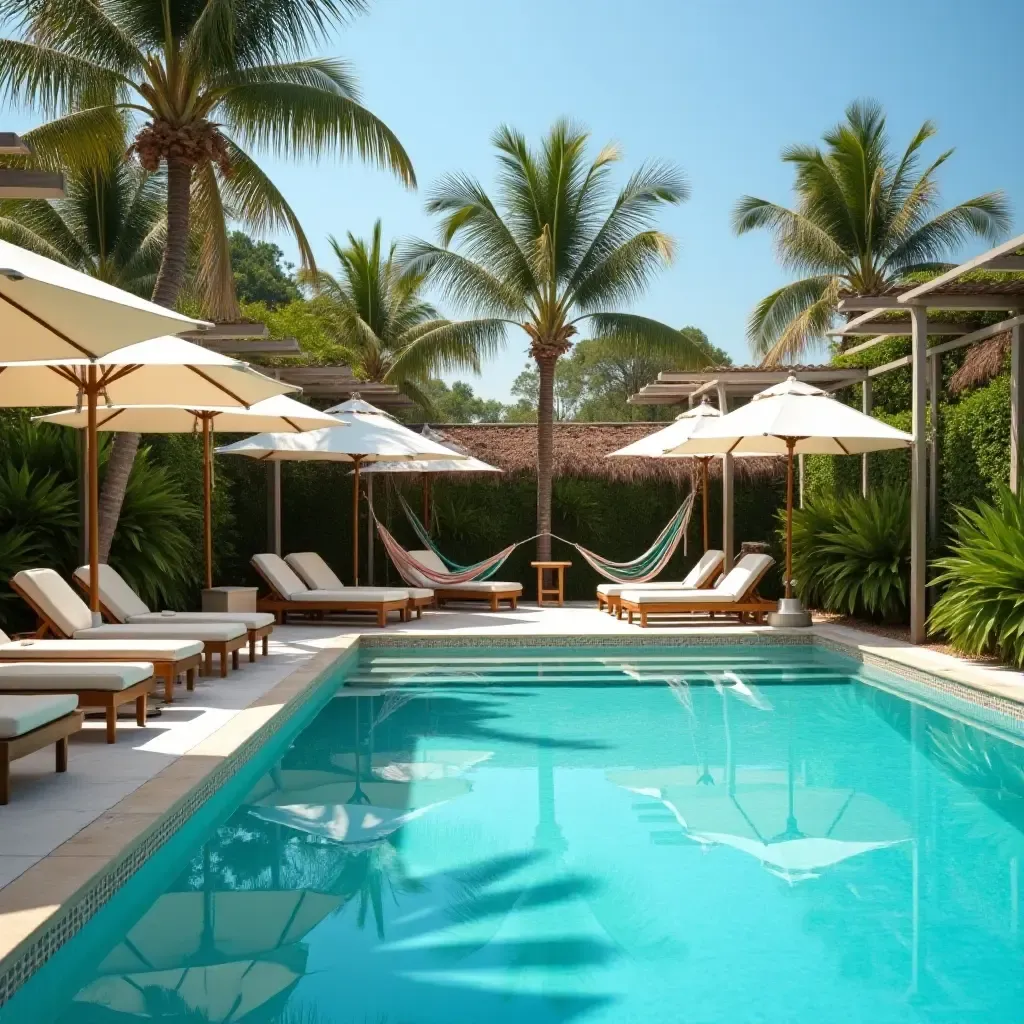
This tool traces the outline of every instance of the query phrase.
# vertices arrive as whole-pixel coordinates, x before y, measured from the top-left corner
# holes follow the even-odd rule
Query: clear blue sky
[[[783,145],[817,140],[855,97],[873,97],[885,105],[894,142],[904,144],[923,119],[933,118],[941,130],[929,153],[955,145],[957,151],[939,178],[947,204],[999,187],[1010,193],[1018,227],[1024,223],[1024,134],[1021,130],[1022,79],[1012,50],[1024,37],[1024,4],[1019,0],[989,0],[981,6],[962,0],[634,0],[376,0],[369,12],[325,48],[354,62],[367,105],[394,129],[414,160],[421,192],[408,193],[387,173],[333,162],[305,166],[265,160],[328,266],[327,234],[366,233],[380,215],[386,236],[433,235],[434,225],[423,211],[423,190],[447,170],[464,170],[491,184],[494,166],[488,138],[499,123],[508,122],[537,139],[555,118],[567,114],[589,126],[596,143],[616,139],[623,147],[626,172],[649,157],[673,160],[685,170],[693,189],[691,201],[665,214],[661,225],[678,240],[679,256],[638,309],[675,325],[696,324],[739,362],[748,361],[744,323],[755,301],[785,281],[766,236],[733,237],[729,224],[731,207],[743,192],[788,202],[792,176],[778,158]],[[503,398],[525,360],[524,338],[512,334],[506,355],[488,365],[474,387],[485,396]],[[293,260],[296,248],[284,237],[277,240]]]

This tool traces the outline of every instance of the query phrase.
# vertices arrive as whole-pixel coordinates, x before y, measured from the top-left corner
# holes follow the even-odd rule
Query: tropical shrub
[[[793,525],[794,576],[797,593],[808,606],[890,622],[901,621],[906,617],[909,580],[910,539],[909,495],[905,486],[884,485],[865,496],[858,494],[824,495],[813,497],[802,509],[794,510]],[[780,513],[781,530],[785,530],[784,511]]]
[[[1000,484],[995,503],[979,502],[975,509],[959,509],[955,537],[949,554],[934,563],[940,571],[933,584],[945,589],[932,610],[929,622],[932,628],[945,634],[956,648],[970,655],[994,654],[1018,667],[1024,664],[1024,500]]]

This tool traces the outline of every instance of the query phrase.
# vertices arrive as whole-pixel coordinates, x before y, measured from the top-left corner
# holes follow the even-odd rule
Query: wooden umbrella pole
[[[204,548],[206,589],[212,589],[212,462],[211,439],[211,418],[209,413],[201,413],[202,427],[203,461],[204,517]]]
[[[90,364],[87,368],[84,391],[87,404],[88,504],[88,528],[90,577],[89,604],[95,621],[100,612],[99,569],[99,516],[98,512],[99,494],[99,470],[97,416],[97,403],[99,387],[96,364]]]
[[[786,568],[785,595],[786,599],[790,599],[792,595],[792,527],[793,505],[793,471],[795,439],[786,437],[787,451],[787,507],[786,530]]]
[[[709,535],[709,512],[708,503],[709,499],[708,468],[710,459],[709,455],[701,458],[702,496],[703,534],[703,540],[704,552],[708,551],[710,546]]]
[[[352,512],[353,516],[352,547],[353,575],[353,582],[355,586],[359,586],[359,504],[360,482],[360,464],[363,456],[353,456],[354,467]]]

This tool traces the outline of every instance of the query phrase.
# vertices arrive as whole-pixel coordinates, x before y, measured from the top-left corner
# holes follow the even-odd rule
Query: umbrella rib
[[[98,426],[105,426],[122,414],[126,410],[122,409],[117,409],[106,418],[98,422]]]
[[[220,384],[207,374],[200,370],[195,365],[187,365],[187,368],[218,389],[226,394],[236,402],[248,409],[250,405],[229,389]]]
[[[81,345],[53,326],[5,294],[0,290],[0,298],[16,309],[21,313],[79,352],[91,359],[97,358],[96,353]]]
[[[851,453],[848,449],[838,437],[832,438],[842,450],[843,454],[849,455]]]
[[[284,422],[288,424],[291,428],[297,432],[303,432],[301,429],[293,420],[286,416],[283,416],[282,418]]]

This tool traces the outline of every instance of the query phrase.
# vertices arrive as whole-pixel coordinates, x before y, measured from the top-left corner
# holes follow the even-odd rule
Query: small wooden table
[[[530,564],[537,569],[537,602],[540,607],[545,604],[545,597],[557,597],[557,603],[560,607],[564,605],[564,570],[573,564],[569,561],[534,561]],[[551,571],[555,573],[557,586],[553,588],[545,588],[543,584],[545,571]]]
[[[258,588],[242,586],[222,586],[202,590],[202,611],[207,612],[255,612],[257,608],[257,600]]]

